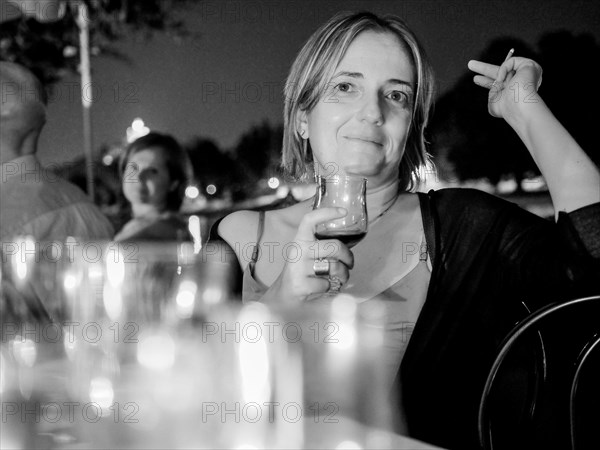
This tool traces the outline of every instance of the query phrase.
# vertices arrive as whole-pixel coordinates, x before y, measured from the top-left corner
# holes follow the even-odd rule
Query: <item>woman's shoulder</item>
[[[534,227],[538,229],[547,228],[551,222],[534,214],[514,203],[489,193],[475,189],[467,188],[448,188],[435,191],[431,191],[424,195],[428,198],[427,214],[434,217],[442,233],[447,232],[452,233],[457,232],[483,235],[493,229],[512,230],[522,230]]]
[[[231,245],[236,242],[244,244],[255,240],[258,229],[259,211],[241,210],[229,214],[222,219],[220,221],[217,225],[217,232],[220,237]]]
[[[255,243],[260,240],[261,236],[264,232],[275,238],[281,237],[280,235],[286,236],[291,232],[295,232],[299,222],[306,210],[306,206],[302,203],[298,203],[284,208],[260,212],[258,211],[242,210],[234,212],[224,217],[217,225],[217,232],[219,236],[230,244],[237,243],[244,245],[248,243]],[[260,214],[264,214],[262,220],[265,221],[261,224]]]
[[[509,208],[515,207],[516,205],[492,194],[477,189],[469,188],[446,188],[438,190],[432,190],[424,194],[435,207],[438,212],[456,213],[462,215],[470,213],[475,214],[495,213],[508,207]]]

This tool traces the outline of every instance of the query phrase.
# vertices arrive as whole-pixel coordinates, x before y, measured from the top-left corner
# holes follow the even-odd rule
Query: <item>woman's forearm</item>
[[[527,147],[545,179],[552,199],[556,215],[561,211],[570,212],[577,209],[600,201],[600,172],[593,162],[556,118],[541,98],[537,95],[534,102],[521,104],[521,116],[512,120],[507,120]]]

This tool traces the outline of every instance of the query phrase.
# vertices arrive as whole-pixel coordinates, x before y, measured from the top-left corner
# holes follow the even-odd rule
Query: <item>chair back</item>
[[[595,447],[591,446],[593,424],[600,422],[597,411],[600,389],[597,385],[600,372],[600,296],[590,296],[549,305],[534,312],[514,327],[504,340],[488,375],[481,398],[478,414],[478,428],[481,447],[486,450],[498,449],[496,442],[503,441],[507,448],[518,448],[519,443],[509,440],[523,438],[519,432],[511,436],[499,436],[493,427],[497,400],[493,394],[498,387],[501,370],[523,342],[533,336],[537,343],[531,350],[531,361],[536,362],[532,374],[535,380],[532,398],[528,400],[530,442],[522,445],[534,445],[539,442],[539,437],[545,435],[550,443],[550,436],[567,434],[572,450],[587,448],[600,448],[600,444],[597,437]]]

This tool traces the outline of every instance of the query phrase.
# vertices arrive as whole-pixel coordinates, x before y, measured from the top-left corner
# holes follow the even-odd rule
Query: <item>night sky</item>
[[[281,122],[283,104],[281,92],[288,69],[302,44],[317,27],[339,10],[369,10],[379,13],[393,13],[402,16],[420,38],[428,53],[436,72],[439,92],[445,92],[466,70],[467,60],[477,57],[491,39],[507,36],[523,39],[534,49],[540,36],[546,32],[563,29],[577,33],[592,33],[600,43],[600,2],[591,0],[565,1],[496,1],[482,0],[476,1],[324,0],[320,1],[278,0],[254,0],[216,1],[198,2],[185,16],[189,30],[201,33],[201,38],[177,43],[170,37],[158,35],[151,41],[131,38],[118,45],[118,49],[130,57],[130,64],[101,56],[92,59],[95,100],[93,111],[94,146],[121,141],[134,118],[141,117],[151,129],[170,133],[183,142],[196,135],[210,138],[223,148],[233,147],[244,131],[266,119],[273,123]],[[49,109],[49,120],[41,138],[39,156],[44,164],[61,163],[72,160],[82,152],[81,109],[76,76],[57,83]]]

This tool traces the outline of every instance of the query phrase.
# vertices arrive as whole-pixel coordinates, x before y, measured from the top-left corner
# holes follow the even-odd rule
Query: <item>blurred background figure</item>
[[[1,165],[0,202],[0,237],[3,243],[15,235],[30,235],[37,241],[61,241],[70,236],[86,240],[109,239],[115,234],[112,226],[108,220],[80,189],[53,173],[43,169],[36,156],[38,139],[46,121],[46,94],[39,80],[25,67],[10,62],[0,62],[0,79],[2,95],[0,113],[0,157]]]
[[[109,240],[115,232],[109,221],[79,188],[50,171],[43,168],[36,156],[39,136],[46,122],[46,95],[40,81],[25,67],[10,62],[0,62],[1,103],[0,108],[0,155],[1,169],[0,192],[0,232],[3,274],[0,301],[0,308],[3,324],[49,322],[56,318],[56,313],[60,308],[46,282],[38,275],[45,267],[45,262],[35,258],[36,266],[31,268],[32,277],[17,288],[3,272],[9,253],[16,251],[31,251],[32,247],[25,248],[25,241],[15,237],[27,235],[29,244],[54,241],[63,242],[69,237],[85,240]]]
[[[185,195],[185,190],[192,177],[191,163],[187,154],[172,136],[152,132],[132,142],[127,148],[120,159],[119,172],[121,177],[123,194],[130,207],[132,217],[115,236],[115,240],[120,241],[142,240],[147,241],[165,240],[192,241],[187,222],[178,214]]]

